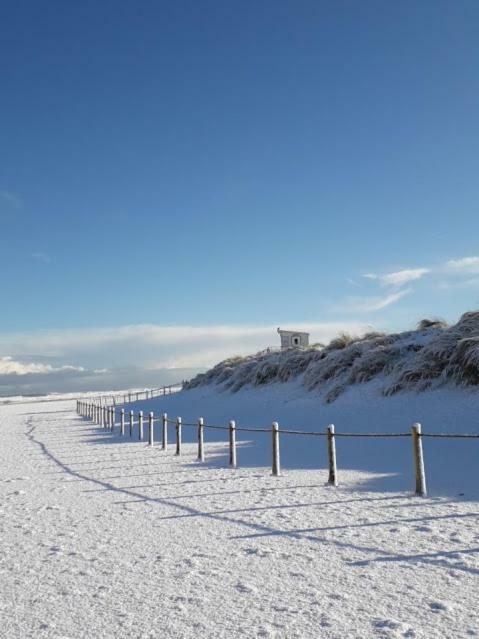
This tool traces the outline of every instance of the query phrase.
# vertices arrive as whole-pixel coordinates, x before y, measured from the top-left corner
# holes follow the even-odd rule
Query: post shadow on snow
[[[257,522],[229,516],[227,511],[209,512],[177,502],[171,497],[152,496],[137,492],[129,488],[120,487],[105,481],[105,478],[95,478],[73,469],[50,450],[46,444],[36,437],[35,426],[30,419],[27,423],[28,428],[26,434],[27,438],[33,443],[39,447],[43,454],[53,462],[64,472],[77,479],[89,482],[104,489],[125,495],[137,501],[144,501],[152,504],[156,503],[182,511],[182,514],[171,517],[176,518],[184,516],[195,517],[201,517],[245,527],[254,532],[241,538],[283,535],[293,539],[310,541],[334,546],[342,549],[353,550],[377,556],[371,561],[385,559],[404,561],[413,560],[442,566],[443,562],[425,556],[422,560],[420,555],[407,555],[389,554],[380,548],[355,544],[326,536],[317,535],[311,535],[312,530],[319,532],[323,529],[283,530]],[[374,498],[368,497],[354,498],[363,501],[404,499],[404,496],[383,497]],[[313,504],[308,504],[308,507],[344,503],[343,498],[336,499],[330,501]],[[454,567],[458,570],[468,571],[468,568],[459,563],[452,566],[447,564],[448,568]],[[234,511],[230,511],[230,515],[236,512],[249,512],[248,507]],[[391,525],[387,522],[378,522],[374,525]],[[402,519],[394,519],[395,524],[400,523]],[[476,549],[466,549],[466,552],[475,552]],[[459,554],[462,550],[456,549],[455,553]],[[366,521],[358,526],[368,525]],[[437,516],[438,520],[445,516]],[[477,516],[477,512],[470,515]],[[335,489],[331,488],[332,494]]]
[[[340,484],[342,471],[360,471],[375,474],[355,484],[355,490],[396,492],[401,491],[413,491],[415,481],[411,438],[345,438],[338,436],[336,440],[338,475]],[[476,500],[479,496],[478,476],[473,471],[476,467],[479,454],[479,440],[470,442],[463,440],[423,438],[423,444],[428,492],[432,495],[446,495]],[[294,469],[319,470],[318,482],[326,482],[328,462],[326,437],[280,434],[281,465],[283,470]],[[272,451],[271,432],[243,432],[236,430],[238,467],[264,467],[266,472],[270,472]],[[93,445],[113,443],[135,442],[148,446],[148,412],[153,406],[158,409],[155,400],[134,403],[135,420],[138,421],[138,410],[144,409],[144,441],[139,442],[137,423],[133,428],[133,438],[129,436],[128,414],[132,404],[125,406],[125,437],[121,436],[118,422],[120,406],[116,406],[116,424],[114,433],[93,424],[95,436],[88,441]],[[205,420],[204,438],[205,446],[205,463],[207,467],[228,467],[228,430],[209,429]],[[182,440],[185,445],[185,458],[192,462],[196,457],[189,444],[197,445],[197,426],[182,425]],[[175,424],[168,423],[168,448],[167,455],[174,454],[175,440]],[[158,416],[155,420],[155,447],[161,446],[161,420]],[[185,423],[195,423],[197,419],[183,418]],[[237,429],[241,429],[242,423],[236,422]],[[458,459],[461,463],[450,463]],[[224,427],[229,423],[225,419]]]
[[[71,413],[71,409],[60,409],[62,410],[52,411],[41,411],[41,413],[37,412],[35,412],[17,413],[16,416],[24,416],[26,417],[42,415],[48,415],[53,414],[58,415],[62,413]]]

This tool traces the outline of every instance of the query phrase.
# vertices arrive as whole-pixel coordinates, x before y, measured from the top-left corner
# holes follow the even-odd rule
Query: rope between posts
[[[282,434],[292,434],[316,436],[324,437],[327,436],[327,433],[310,431],[310,432],[305,431],[289,430],[284,430],[280,428],[278,432]],[[271,429],[269,429],[268,432],[271,432]]]
[[[391,438],[402,437],[411,437],[411,433],[351,433],[341,433],[335,432],[334,435],[336,437],[360,437],[379,438],[383,438],[387,437]]]
[[[445,434],[425,433],[421,433],[420,435],[421,437],[440,438],[462,438],[479,439],[479,434]]]

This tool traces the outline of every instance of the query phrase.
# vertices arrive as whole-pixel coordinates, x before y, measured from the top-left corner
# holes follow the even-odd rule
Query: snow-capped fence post
[[[124,408],[122,408],[120,414],[120,418],[121,422],[120,424],[121,432],[121,436],[124,436],[125,432],[125,412]]]
[[[198,421],[198,460],[202,462],[206,461],[205,460],[204,449],[204,422],[203,418],[199,418]]]
[[[235,421],[231,420],[229,423],[229,464],[232,468],[236,468],[237,464],[236,449],[236,428]]]
[[[168,437],[167,433],[168,425],[168,418],[167,413],[163,413],[162,418],[162,449],[165,450],[167,449],[167,441]]]
[[[427,494],[425,471],[422,445],[421,430],[421,423],[415,423],[412,427],[412,434],[413,448],[415,472],[415,494],[418,496],[426,496]]]
[[[139,416],[138,420],[139,426],[139,440],[142,441],[143,439],[143,411],[139,411]]]
[[[149,445],[153,447],[154,441],[154,413],[150,411],[149,416]]]
[[[181,455],[181,445],[182,443],[181,438],[182,434],[181,429],[182,425],[182,421],[181,417],[177,417],[176,422],[176,453],[174,453],[178,456]]]
[[[133,437],[134,423],[134,411],[132,410],[130,410],[129,417],[129,435],[131,439]]]
[[[106,406],[103,406],[102,413],[102,427],[105,428],[106,426],[106,422],[107,410]]]
[[[328,457],[329,472],[328,483],[333,486],[338,486],[337,473],[336,456],[335,433],[335,428],[333,424],[330,424],[327,428]]]
[[[273,422],[272,425],[272,476],[280,476],[280,459],[279,436],[279,426],[277,422]]]

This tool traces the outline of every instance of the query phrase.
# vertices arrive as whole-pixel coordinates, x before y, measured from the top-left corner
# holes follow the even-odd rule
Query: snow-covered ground
[[[227,468],[223,431],[206,430],[207,463],[196,463],[196,445],[185,443],[182,458],[175,457],[172,444],[167,452],[127,437],[123,439],[76,416],[72,400],[63,402],[2,406],[0,410],[1,547],[0,608],[1,635],[9,639],[30,637],[73,638],[147,637],[156,638],[333,638],[412,637],[427,639],[479,636],[477,597],[479,581],[479,506],[477,500],[479,442],[425,441],[425,458],[432,497],[412,497],[410,440],[338,440],[339,488],[325,486],[325,440],[282,435],[281,448],[284,473],[273,478],[268,470],[270,436],[239,437],[238,470]],[[181,415],[186,422],[202,416],[212,424],[236,419],[238,426],[264,426],[277,418],[283,426],[322,430],[332,421],[338,430],[408,430],[413,421],[421,421],[425,431],[477,431],[478,393],[455,390],[381,398],[371,388],[348,391],[328,407],[292,383],[232,394],[201,388],[126,407]],[[193,442],[195,430],[184,427],[185,438]],[[441,467],[445,474],[456,483],[443,482]]]

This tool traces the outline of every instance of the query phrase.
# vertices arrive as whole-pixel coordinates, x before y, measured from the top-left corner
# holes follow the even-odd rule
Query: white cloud
[[[364,273],[362,277],[379,281],[382,285],[391,286],[401,286],[409,282],[419,279],[432,271],[428,268],[417,268],[413,269],[405,269],[383,275],[379,275],[374,273]]]
[[[59,367],[55,367],[51,365],[37,362],[28,362],[24,363],[16,360],[9,356],[0,357],[0,375],[20,375],[39,374],[43,375],[61,372],[83,372],[85,368],[68,365],[64,365]]]
[[[479,273],[479,256],[471,256],[453,260],[449,260],[446,264],[447,269],[449,269],[454,272],[461,273]]]
[[[34,259],[42,262],[47,264],[52,262],[52,259],[48,254],[40,252],[36,252],[31,254],[32,259]]]
[[[397,302],[404,297],[412,292],[410,288],[382,297],[356,298],[349,301],[348,305],[348,309],[353,312],[366,313],[379,311]]]

